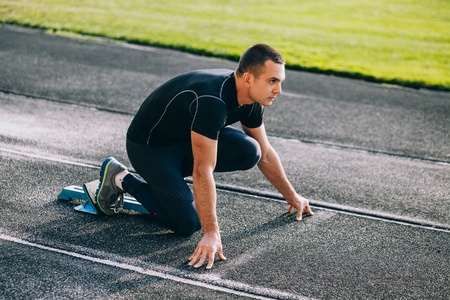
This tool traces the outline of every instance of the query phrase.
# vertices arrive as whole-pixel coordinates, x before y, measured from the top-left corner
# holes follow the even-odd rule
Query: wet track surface
[[[267,111],[265,123],[272,143],[279,153],[288,175],[296,189],[314,204],[315,216],[296,222],[293,214],[286,214],[287,205],[278,200],[278,194],[256,169],[245,172],[217,174],[218,191],[218,214],[227,262],[216,262],[212,271],[191,269],[186,262],[201,236],[200,232],[188,238],[179,238],[141,214],[125,212],[113,217],[92,216],[75,212],[72,208],[80,202],[58,200],[57,196],[63,187],[97,179],[101,162],[111,154],[129,166],[124,147],[125,133],[133,114],[150,91],[173,75],[194,69],[223,67],[235,68],[234,62],[203,58],[168,50],[74,40],[46,35],[39,31],[6,26],[0,29],[0,159],[2,163],[0,181],[0,257],[1,263],[0,298],[89,299],[99,298],[188,299],[280,298],[355,299],[445,299],[449,298],[450,240],[450,183],[449,147],[450,95],[446,93],[407,89],[327,76],[288,71],[284,92]]]

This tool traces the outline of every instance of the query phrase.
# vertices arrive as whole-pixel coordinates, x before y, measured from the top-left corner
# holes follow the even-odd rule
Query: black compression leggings
[[[154,218],[178,234],[188,236],[202,228],[195,208],[193,194],[183,178],[192,175],[193,167],[193,158],[190,140],[181,141],[169,146],[146,146],[127,139],[127,152],[131,163],[135,170],[146,182],[141,180],[132,174],[127,175],[123,182],[123,188],[141,203]],[[250,169],[260,160],[261,150],[257,141],[238,130],[229,126],[222,129],[219,136],[217,160],[215,172],[224,172]]]

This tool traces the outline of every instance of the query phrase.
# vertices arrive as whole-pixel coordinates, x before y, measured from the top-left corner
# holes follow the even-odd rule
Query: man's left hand
[[[297,211],[297,215],[296,218],[298,221],[302,220],[302,213],[304,210],[307,214],[312,215],[314,215],[309,205],[309,201],[306,199],[297,194],[296,195],[295,199],[291,200],[293,201],[288,203],[291,205],[289,206],[288,211],[290,213],[294,207]]]

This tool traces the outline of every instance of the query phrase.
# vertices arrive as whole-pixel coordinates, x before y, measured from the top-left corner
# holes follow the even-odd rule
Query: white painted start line
[[[254,286],[230,280],[224,280],[214,277],[215,276],[201,275],[203,279],[216,282],[217,285],[201,281],[200,279],[196,280],[168,274],[124,263],[117,262],[112,260],[98,258],[74,252],[46,246],[35,243],[29,242],[25,240],[0,233],[0,239],[11,242],[55,253],[61,254],[80,259],[125,270],[134,272],[145,275],[172,281],[188,285],[196,286],[225,293],[244,297],[254,299],[270,300],[271,299],[296,299],[307,300],[312,299],[278,290]],[[245,290],[246,292],[239,290]]]

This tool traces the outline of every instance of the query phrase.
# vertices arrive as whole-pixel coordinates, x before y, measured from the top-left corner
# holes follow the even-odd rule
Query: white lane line
[[[212,290],[249,298],[265,300],[280,299],[296,299],[309,300],[309,298],[277,290],[252,286],[238,282],[227,280],[223,280],[222,283],[231,286],[239,287],[250,292],[245,292],[234,289],[216,285],[203,282],[198,280],[194,280],[163,273],[128,264],[117,262],[110,260],[93,257],[73,252],[46,246],[34,243],[21,239],[3,234],[0,234],[0,239],[40,249],[73,257],[125,270],[132,271],[137,273],[185,284],[206,288]],[[265,294],[270,295],[269,297],[258,295],[259,294]]]
[[[56,162],[73,165],[84,167],[86,167],[100,169],[100,167],[96,165],[83,163],[79,162],[71,161],[64,159],[46,156],[38,154],[14,150],[0,147],[0,151],[4,152],[11,153],[28,157],[36,158],[40,159],[45,160]]]
[[[442,232],[450,233],[450,226],[446,224],[442,224],[420,219],[419,220],[411,218],[400,216],[374,211],[372,211],[330,203],[320,202],[312,199],[308,199],[311,207],[322,210],[363,218],[406,226]],[[286,203],[286,201],[275,196],[271,196],[269,192],[266,196],[264,193],[256,194],[257,192],[250,190],[246,192],[244,188],[231,186],[226,184],[216,183],[217,189],[223,192],[228,193],[245,196],[250,196],[255,198],[278,202],[282,203]]]

